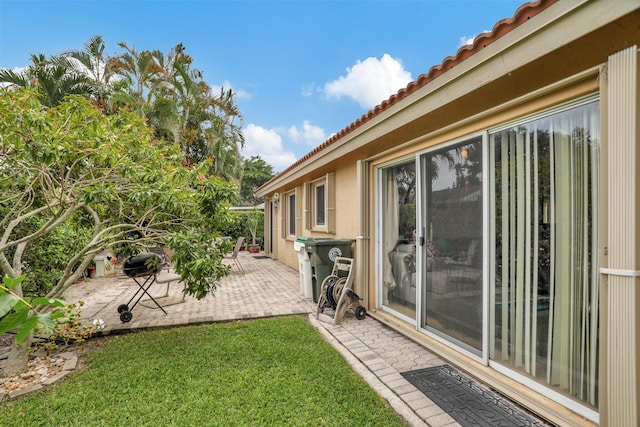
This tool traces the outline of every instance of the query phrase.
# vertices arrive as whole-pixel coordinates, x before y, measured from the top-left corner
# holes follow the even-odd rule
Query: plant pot
[[[96,266],[88,266],[87,269],[87,276],[90,278],[95,278],[96,276]]]
[[[252,253],[259,253],[260,251],[260,246],[257,244],[249,244],[248,246],[248,250]]]

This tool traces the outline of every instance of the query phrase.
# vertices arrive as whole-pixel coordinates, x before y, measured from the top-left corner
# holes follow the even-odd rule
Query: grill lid
[[[161,267],[161,259],[159,255],[152,253],[143,253],[127,258],[123,265],[123,271],[128,277],[145,276],[157,273]]]

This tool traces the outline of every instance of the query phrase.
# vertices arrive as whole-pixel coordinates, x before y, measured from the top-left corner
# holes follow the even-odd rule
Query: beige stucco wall
[[[357,231],[357,219],[355,213],[357,209],[356,166],[357,152],[339,159],[328,167],[316,170],[285,186],[280,187],[275,191],[282,195],[300,186],[303,201],[306,196],[306,188],[305,184],[321,178],[328,173],[334,173],[336,185],[335,191],[336,207],[335,233],[330,233],[308,229],[303,217],[301,229],[298,234],[300,236],[326,238],[355,239]],[[283,209],[279,207],[274,221],[275,229],[274,236],[277,241],[275,251],[272,255],[281,262],[293,268],[298,269],[298,257],[294,249],[294,240],[290,238],[282,238],[281,232]]]

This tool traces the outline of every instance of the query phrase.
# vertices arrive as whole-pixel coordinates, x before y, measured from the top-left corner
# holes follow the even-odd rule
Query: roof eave
[[[553,0],[541,0],[534,3],[527,3],[518,8],[513,18],[499,21],[490,33],[482,34],[475,39],[472,47],[459,49],[456,56],[446,58],[441,65],[437,66],[379,105],[334,136],[320,145],[256,190],[257,195],[264,196],[278,190],[282,186],[301,177],[310,171],[331,161],[343,154],[345,145],[350,144],[347,150],[353,150],[372,140],[367,134],[374,128],[379,128],[385,121],[390,123],[390,130],[396,124],[406,123],[429,111],[430,106],[438,103],[438,92],[445,95],[443,89],[447,88],[446,98],[458,96],[464,91],[469,92],[487,83],[490,79],[495,80],[509,74],[510,70],[536,59],[531,57],[528,50],[527,55],[523,55],[515,48],[521,48],[524,43],[537,43],[535,36],[567,15],[589,4],[589,0],[571,0],[560,2]],[[582,32],[590,31],[611,17],[591,17]],[[556,43],[545,46],[536,45],[535,54],[539,57],[558,47]],[[568,39],[580,37],[579,32],[570,33],[565,29],[564,37]],[[625,13],[630,7],[620,7],[619,14]],[[413,104],[420,104],[420,108],[413,109],[407,108]],[[555,3],[554,9],[547,8]],[[612,16],[617,11],[611,11]]]

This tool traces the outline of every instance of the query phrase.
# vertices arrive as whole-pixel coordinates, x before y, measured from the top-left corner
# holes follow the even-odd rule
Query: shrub
[[[220,231],[221,235],[229,236],[233,238],[234,240],[241,236],[245,237],[245,242],[250,243],[252,242],[251,223],[253,221],[257,221],[256,236],[256,242],[262,242],[264,237],[264,213],[260,210],[250,210],[248,211],[232,211],[232,215],[234,219],[231,225]]]
[[[29,296],[37,296],[46,295],[55,285],[62,276],[64,269],[71,258],[91,240],[91,230],[75,221],[69,224],[63,224],[48,234],[36,240],[23,257],[26,278],[23,284],[23,292]]]

